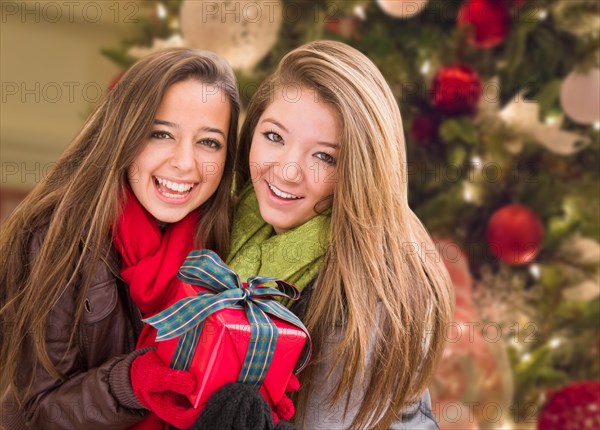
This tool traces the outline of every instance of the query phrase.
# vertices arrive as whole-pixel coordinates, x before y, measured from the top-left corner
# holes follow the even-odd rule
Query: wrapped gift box
[[[166,363],[174,367],[176,354],[185,355],[187,364],[184,368],[193,373],[197,383],[195,391],[188,397],[195,408],[202,408],[210,398],[212,394],[227,383],[236,382],[240,376],[251,340],[251,326],[244,306],[235,304],[210,314],[204,321],[194,336],[189,336],[196,341],[183,347],[178,345],[180,336],[161,341],[157,335],[158,344],[157,353]],[[273,315],[266,314],[276,327],[278,335],[272,359],[260,388],[260,392],[273,409],[280,400],[301,355],[308,352],[305,348],[309,339],[306,330]],[[177,301],[196,296],[200,292],[215,293],[202,286],[182,282],[178,293],[170,305],[170,310],[175,309]],[[148,320],[160,319],[160,314]],[[175,320],[180,317],[175,314]]]
[[[251,337],[251,328],[244,310],[228,308],[216,312],[205,320],[189,369],[195,376],[197,383],[196,389],[188,398],[195,407],[203,407],[214,392],[227,383],[236,382],[241,371]],[[273,408],[281,399],[290,377],[305,345],[307,337],[305,333],[293,325],[273,316],[273,321],[277,327],[279,335],[272,361],[260,391]],[[175,353],[179,337],[158,343],[157,354],[169,365]],[[199,291],[194,286],[184,283],[176,300],[194,295]]]

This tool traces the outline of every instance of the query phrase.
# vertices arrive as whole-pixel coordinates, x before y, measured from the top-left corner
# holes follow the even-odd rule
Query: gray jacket
[[[311,393],[306,410],[297,412],[304,416],[304,430],[328,430],[347,429],[357,414],[364,389],[358,384],[358,377],[354,382],[347,413],[344,417],[345,396],[342,396],[342,401],[328,408],[328,401],[334,387],[336,387],[341,376],[342,367],[340,363],[335,363],[324,361],[317,371],[315,381],[325,381],[329,369],[333,366],[331,378],[327,384],[315,387]],[[440,430],[437,422],[432,413],[431,400],[429,390],[425,390],[420,400],[405,410],[399,412],[400,418],[392,425],[391,430]],[[309,302],[314,284],[310,284],[303,292],[301,299],[290,309],[302,319]],[[341,329],[333,334],[331,339],[325,342],[324,351],[325,356],[335,357],[332,353],[335,343],[341,340]],[[367,365],[369,366],[369,355]]]

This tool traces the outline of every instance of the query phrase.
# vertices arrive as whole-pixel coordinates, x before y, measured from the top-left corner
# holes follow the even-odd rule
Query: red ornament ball
[[[459,10],[457,20],[458,27],[468,26],[472,26],[472,30],[468,40],[474,46],[485,48],[490,48],[499,44],[504,41],[508,32],[509,14],[507,6],[503,1],[493,0],[468,0],[462,4]]]
[[[482,85],[481,80],[476,72],[466,65],[458,65],[445,67],[439,70],[433,81],[432,88],[432,101],[436,108],[447,114],[460,114],[473,113],[479,101],[482,91]]]
[[[530,209],[524,206],[516,204],[512,204],[503,207],[496,211],[489,220],[487,228],[487,240],[488,246],[491,251],[496,257],[505,262],[514,265],[519,265],[529,263],[536,257],[539,252],[544,233],[543,225],[538,216]]]
[[[413,119],[410,131],[413,138],[421,145],[428,145],[434,142],[438,138],[439,120],[430,114],[417,114]]]
[[[563,388],[552,393],[540,412],[538,423],[538,430],[591,430],[600,428],[600,382],[596,381],[581,381],[570,384]]]

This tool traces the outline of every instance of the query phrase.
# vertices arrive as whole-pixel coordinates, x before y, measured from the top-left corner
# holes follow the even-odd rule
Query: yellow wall
[[[0,115],[0,157],[1,167],[0,188],[5,190],[29,190],[39,182],[76,133],[106,90],[110,81],[120,69],[100,54],[101,48],[115,48],[132,28],[134,21],[142,12],[137,1],[1,1],[0,28],[0,80],[2,84],[2,95]]]

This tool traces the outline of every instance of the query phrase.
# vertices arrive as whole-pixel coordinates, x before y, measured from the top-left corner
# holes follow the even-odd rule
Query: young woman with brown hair
[[[162,364],[154,352],[136,348],[142,317],[156,312],[168,299],[170,281],[191,249],[207,247],[226,257],[228,250],[231,210],[232,165],[236,146],[239,98],[234,75],[228,64],[215,54],[187,49],[172,49],[148,56],[132,66],[92,114],[47,178],[33,190],[2,227],[0,261],[0,385],[2,424],[9,429],[24,428],[67,429],[123,429],[140,421],[151,411],[174,425],[185,427],[194,421],[198,412],[186,406],[184,395],[196,384],[189,372],[175,371]]]
[[[255,274],[283,278],[304,290],[300,302],[292,306],[311,333],[314,350],[310,366],[300,374],[301,387],[296,396],[297,423],[308,429],[436,428],[426,388],[443,350],[444,330],[452,315],[453,297],[450,279],[425,228],[408,206],[406,155],[402,124],[397,102],[381,73],[369,59],[356,50],[340,42],[318,41],[299,47],[284,56],[276,71],[261,85],[251,103],[240,136],[239,154],[236,160],[238,197],[228,263],[244,279]]]

